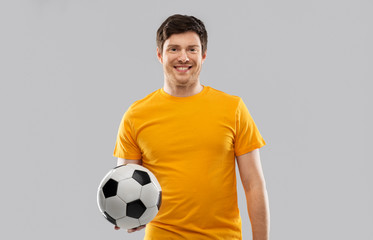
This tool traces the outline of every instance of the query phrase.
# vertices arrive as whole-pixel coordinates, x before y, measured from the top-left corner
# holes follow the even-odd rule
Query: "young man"
[[[206,58],[207,34],[204,24],[194,16],[172,15],[159,27],[157,34],[157,56],[164,69],[164,87],[133,103],[124,115],[119,128],[114,154],[118,159],[118,165],[129,163],[141,164],[155,174],[162,187],[162,205],[156,218],[146,226],[145,239],[241,239],[241,220],[237,203],[235,162],[236,158],[247,201],[247,205],[252,227],[254,240],[267,240],[269,236],[269,211],[266,188],[258,151],[265,143],[241,98],[237,96],[230,95],[200,83],[199,76],[202,65]],[[144,227],[127,230],[132,233]]]

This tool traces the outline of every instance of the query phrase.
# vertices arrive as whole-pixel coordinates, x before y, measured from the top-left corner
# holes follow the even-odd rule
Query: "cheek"
[[[200,60],[199,58],[196,62],[196,64],[197,68],[201,68],[202,64],[201,58]]]
[[[166,57],[166,55],[163,60],[165,65],[171,65],[172,63],[172,59],[170,57]]]

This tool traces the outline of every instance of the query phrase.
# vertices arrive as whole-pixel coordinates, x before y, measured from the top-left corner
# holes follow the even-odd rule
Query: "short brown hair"
[[[157,36],[156,38],[157,46],[162,54],[164,42],[173,34],[176,34],[191,31],[195,32],[199,37],[201,42],[202,48],[202,56],[206,52],[207,48],[207,40],[208,42],[207,32],[205,28],[204,23],[200,20],[193,16],[189,16],[185,15],[176,14],[167,18],[161,25],[157,31]]]

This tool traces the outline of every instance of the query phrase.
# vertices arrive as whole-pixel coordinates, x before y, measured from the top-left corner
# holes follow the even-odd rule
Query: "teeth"
[[[179,70],[188,70],[190,68],[188,67],[175,67]]]

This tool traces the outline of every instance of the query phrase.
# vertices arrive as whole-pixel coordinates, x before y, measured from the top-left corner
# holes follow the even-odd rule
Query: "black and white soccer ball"
[[[135,228],[146,224],[152,220],[157,214],[161,204],[162,194],[161,187],[155,176],[149,170],[142,166],[135,164],[125,164],[117,167],[109,171],[100,183],[97,194],[97,200],[100,211],[109,222],[121,228],[128,229]]]

